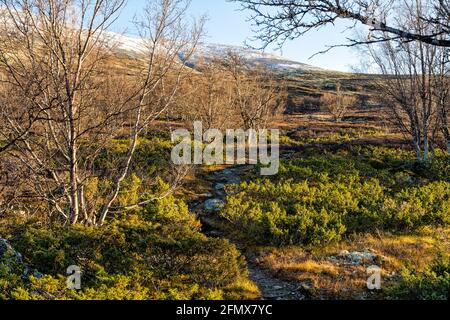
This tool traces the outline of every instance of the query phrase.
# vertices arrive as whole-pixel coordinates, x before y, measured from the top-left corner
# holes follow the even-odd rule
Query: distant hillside
[[[180,56],[180,60],[194,67],[201,60],[209,61],[218,58],[224,58],[229,52],[239,54],[248,64],[255,65],[262,65],[275,71],[286,73],[299,73],[322,72],[327,71],[317,67],[291,60],[272,54],[265,53],[260,51],[244,47],[219,44],[213,44],[201,43],[194,55],[187,62],[182,53]],[[139,56],[141,54],[145,51],[145,45],[142,39],[111,33],[111,36],[117,45],[117,50],[126,54]]]
[[[323,69],[306,64],[295,61],[289,60],[279,56],[239,46],[234,46],[218,44],[201,44],[191,60],[195,63],[197,61],[202,58],[208,60],[208,59],[225,57],[229,52],[238,54],[248,63],[254,65],[263,65],[275,71],[288,72],[305,72],[324,71]]]

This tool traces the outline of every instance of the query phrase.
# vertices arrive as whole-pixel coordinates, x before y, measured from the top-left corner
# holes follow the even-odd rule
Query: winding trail
[[[192,209],[201,212],[200,219],[202,221],[204,234],[210,237],[224,238],[234,243],[246,258],[249,277],[258,287],[261,293],[262,300],[303,300],[304,296],[299,290],[299,285],[279,279],[262,268],[257,264],[253,255],[245,247],[231,239],[220,228],[220,218],[217,214],[225,200],[226,194],[224,189],[225,185],[234,184],[239,184],[244,173],[254,167],[248,166],[238,166],[217,171],[211,174],[211,181],[214,186],[204,201],[196,203]]]

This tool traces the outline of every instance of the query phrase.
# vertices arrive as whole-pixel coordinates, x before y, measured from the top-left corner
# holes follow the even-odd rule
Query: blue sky
[[[311,59],[307,59],[313,54],[326,48],[326,45],[333,44],[341,44],[345,42],[345,37],[350,35],[341,33],[345,30],[346,25],[342,23],[332,27],[328,27],[311,33],[301,38],[291,41],[284,46],[282,53],[276,51],[275,53],[290,59],[324,68],[343,71],[350,71],[350,66],[358,64],[358,59],[354,50],[347,48],[337,48],[326,54],[319,55]],[[250,13],[239,11],[239,5],[235,3],[231,3],[224,0],[193,0],[188,14],[198,17],[205,13],[209,19],[206,26],[206,34],[205,42],[217,43],[233,45],[241,45],[253,35],[251,23],[246,21]],[[128,0],[128,3],[116,24],[114,30],[133,34],[133,25],[131,22],[135,13],[139,13],[140,9],[144,6],[145,0]],[[271,53],[275,51],[273,47],[266,50]]]

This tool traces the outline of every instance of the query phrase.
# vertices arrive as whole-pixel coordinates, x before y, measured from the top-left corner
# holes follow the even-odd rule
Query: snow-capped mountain
[[[198,46],[196,51],[190,59],[187,62],[183,54],[180,54],[180,60],[193,67],[201,60],[208,61],[215,59],[225,58],[229,53],[237,54],[247,63],[253,65],[262,65],[277,72],[305,72],[324,71],[323,69],[306,64],[284,58],[283,57],[248,48],[237,46],[218,44],[211,44],[203,43]],[[116,34],[111,34],[111,37],[116,44],[116,48],[122,52],[125,53],[137,56],[145,52],[145,43],[142,39]]]
[[[297,71],[299,72],[322,71],[322,69],[306,64],[294,61],[275,55],[252,49],[239,46],[235,46],[218,44],[201,44],[191,59],[194,63],[202,58],[206,60],[216,58],[225,58],[229,53],[238,54],[246,63],[254,65],[262,65],[268,68],[276,71],[289,72]]]

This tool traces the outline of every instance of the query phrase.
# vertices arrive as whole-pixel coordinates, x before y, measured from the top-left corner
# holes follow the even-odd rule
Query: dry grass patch
[[[312,256],[300,250],[293,249],[283,249],[277,250],[275,249],[266,255],[263,260],[271,269],[278,270],[289,270],[295,273],[299,272],[301,273],[305,272],[318,274],[337,275],[338,269],[336,266],[326,261],[315,260]]]
[[[279,248],[265,248],[258,251],[259,256],[256,260],[261,267],[287,280],[298,282],[300,288],[310,299],[382,299],[387,291],[371,292],[366,287],[366,282],[368,277],[367,268],[372,265],[376,265],[382,268],[382,275],[383,287],[387,288],[395,283],[401,270],[407,266],[412,266],[419,269],[424,269],[435,259],[438,252],[443,250],[450,253],[449,237],[450,229],[444,230],[425,230],[415,235],[395,235],[387,233],[376,235],[355,235],[351,239],[330,246],[313,248],[307,250],[299,247]],[[378,257],[374,261],[364,261],[359,264],[355,264],[341,257],[340,253],[344,251],[351,252],[363,252],[368,249]]]

